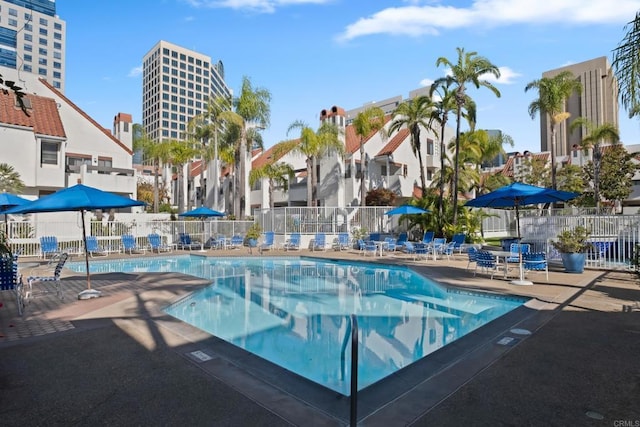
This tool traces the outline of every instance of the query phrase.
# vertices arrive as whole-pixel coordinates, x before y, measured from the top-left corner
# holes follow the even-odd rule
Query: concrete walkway
[[[248,365],[246,355],[240,355],[207,334],[169,318],[159,308],[206,284],[204,280],[173,273],[120,273],[92,274],[91,285],[104,293],[100,299],[79,301],[74,297],[86,287],[86,277],[66,270],[63,279],[66,299],[60,302],[54,294],[35,297],[22,318],[16,314],[14,298],[6,292],[0,294],[0,413],[2,425],[218,425],[227,426],[262,425],[347,425],[349,401],[305,385],[289,388],[281,371],[260,367],[261,376]],[[451,286],[534,298],[521,313],[482,331],[463,344],[446,347],[429,356],[429,362],[411,371],[411,387],[400,390],[394,382],[360,393],[359,424],[368,426],[477,425],[613,425],[621,421],[640,423],[640,285],[635,273],[588,270],[580,276],[553,270],[547,283],[543,274],[532,274],[533,286],[515,287],[505,280],[467,271],[464,255],[451,260],[414,261],[403,255],[366,260],[410,265],[421,273]],[[363,260],[362,256],[348,251],[311,253],[303,251],[290,254]],[[245,251],[215,252],[208,254],[247,255]],[[532,335],[520,335],[518,329],[530,330]],[[264,255],[284,255],[279,250]]]

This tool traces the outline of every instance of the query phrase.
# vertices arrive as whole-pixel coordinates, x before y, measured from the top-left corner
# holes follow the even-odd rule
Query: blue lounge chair
[[[86,236],[86,248],[87,252],[91,257],[100,256],[104,256],[108,255],[107,251],[102,248],[99,244],[96,236]]]
[[[333,249],[337,251],[341,251],[346,250],[350,248],[350,239],[349,234],[345,232],[342,232],[338,234],[338,235],[334,240],[332,247]]]
[[[325,251],[326,249],[326,237],[324,233],[316,233],[313,243],[312,247],[312,251]]]
[[[472,263],[476,263],[478,250],[475,246],[470,246],[467,252],[468,258],[468,263],[466,269],[468,270],[470,266]]]
[[[52,259],[49,263],[51,267],[55,261],[55,265],[52,274],[46,275],[31,276],[27,277],[27,290],[25,293],[25,303],[28,303],[30,299],[34,297],[33,284],[39,282],[54,282],[57,295],[60,300],[64,299],[64,295],[61,288],[60,277],[62,270],[68,258],[68,253],[64,252]]]
[[[510,243],[510,251],[511,255],[506,258],[507,263],[519,263],[520,259],[520,254],[519,250],[523,254],[530,252],[530,244],[521,243]]]
[[[262,243],[258,246],[258,250],[260,254],[264,251],[272,249],[274,244],[275,232],[271,231],[269,231],[264,233],[265,237],[263,243]]]
[[[369,240],[364,242],[365,244],[363,251],[363,255],[366,256],[368,255],[375,256],[377,255],[378,247],[374,241]]]
[[[424,235],[423,236],[422,243],[426,244],[428,245],[432,243],[435,235],[435,232],[433,231],[425,231]]]
[[[301,234],[296,232],[293,232],[290,237],[285,243],[283,246],[284,251],[291,250],[298,250],[300,249],[301,241]]]
[[[59,254],[60,252],[58,246],[58,242],[56,236],[43,236],[40,238],[41,250],[41,258],[46,259],[47,257],[51,257]]]
[[[158,252],[156,253],[165,252],[171,252],[172,250],[171,246],[162,242],[162,239],[160,235],[156,233],[152,233],[147,236],[149,243],[149,245],[151,252]]]
[[[238,235],[235,235],[231,237],[229,249],[237,249],[243,246],[244,240],[242,236]]]
[[[24,306],[23,295],[23,285],[22,278],[18,273],[18,253],[11,255],[7,253],[0,256],[0,291],[12,291],[15,296],[18,308],[19,315],[22,315]]]
[[[193,241],[188,233],[179,233],[179,237],[178,241],[177,246],[180,249],[187,250],[200,249],[204,246],[199,243]]]
[[[397,239],[396,240],[396,247],[402,249],[406,241],[407,243],[408,239],[408,234],[405,232],[403,232],[399,234]]]
[[[121,236],[122,247],[124,253],[128,253],[131,255],[135,253],[144,253],[143,249],[138,247],[134,235],[126,234]]]

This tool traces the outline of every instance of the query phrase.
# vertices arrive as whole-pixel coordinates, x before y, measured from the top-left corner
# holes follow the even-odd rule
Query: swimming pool
[[[350,394],[349,316],[357,315],[359,330],[359,347],[358,390],[362,389],[425,357],[431,353],[523,304],[525,299],[498,297],[494,295],[468,292],[446,288],[402,266],[323,260],[300,257],[264,258],[255,257],[239,258],[188,256],[91,261],[91,272],[134,272],[171,271],[184,273],[212,280],[211,285],[187,296],[165,308],[166,313],[314,382],[345,395]],[[69,266],[76,271],[83,271],[84,263],[74,263]]]

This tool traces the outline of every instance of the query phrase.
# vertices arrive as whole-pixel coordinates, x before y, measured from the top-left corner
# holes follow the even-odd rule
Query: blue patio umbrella
[[[385,215],[395,215],[406,214],[404,215],[413,214],[419,214],[430,213],[431,211],[418,207],[410,205],[402,205],[397,207],[386,212]]]
[[[2,192],[4,193],[0,193],[0,213],[3,213],[7,210],[14,207],[23,205],[30,202],[30,200],[21,197],[7,192]],[[8,218],[7,214],[4,215],[5,223],[5,229],[8,237],[9,233],[8,224]]]
[[[486,194],[479,196],[474,199],[467,202],[465,206],[470,207],[515,208],[516,220],[516,225],[519,242],[521,238],[519,216],[519,207],[529,205],[567,201],[578,197],[580,193],[568,192],[535,186],[518,182],[505,186]],[[522,254],[519,246],[519,256],[520,280],[510,282],[513,284],[533,284],[524,280],[524,274],[522,266]]]
[[[80,184],[71,187],[63,189],[49,195],[44,196],[36,200],[23,205],[12,208],[2,213],[17,214],[71,211],[80,211],[82,219],[82,235],[84,246],[87,281],[87,290],[81,292],[78,296],[79,299],[86,299],[99,297],[101,292],[91,289],[89,266],[89,257],[87,249],[86,236],[86,232],[84,220],[84,212],[88,210],[105,209],[114,209],[138,206],[142,206],[146,203]]]
[[[205,218],[212,217],[224,217],[225,215],[224,213],[211,209],[205,206],[201,206],[201,207],[194,209],[190,211],[179,214],[178,216],[187,217]]]

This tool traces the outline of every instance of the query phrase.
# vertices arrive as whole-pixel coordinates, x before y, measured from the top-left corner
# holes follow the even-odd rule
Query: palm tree
[[[21,180],[20,175],[12,166],[6,163],[0,163],[0,192],[17,193],[21,193],[25,185],[23,181]]]
[[[638,53],[640,50],[640,12],[637,12],[633,21],[631,21],[624,27],[627,32],[617,48],[613,49],[613,59],[612,66],[619,85],[620,100],[625,108],[628,112],[630,117],[634,117],[640,113],[640,57]]]
[[[391,123],[387,132],[388,136],[406,126],[410,133],[410,138],[413,154],[418,158],[420,170],[421,186],[422,192],[426,193],[426,182],[424,166],[421,150],[420,134],[422,128],[433,132],[432,124],[437,113],[436,106],[430,96],[419,96],[412,99],[400,103],[393,113],[394,120]]]
[[[161,165],[168,162],[170,158],[170,143],[166,142],[157,142],[150,139],[146,134],[141,124],[133,124],[133,146],[134,150],[142,150],[144,161],[151,161],[154,171],[153,207],[154,214],[159,212],[159,192],[160,187],[159,172]]]
[[[269,198],[269,204],[270,210],[274,208],[273,194],[275,186],[282,186],[284,191],[288,191],[289,183],[295,177],[295,172],[293,168],[290,164],[282,162],[276,162],[274,163],[268,163],[259,168],[253,169],[250,171],[249,180],[250,185],[253,186],[258,180],[267,179],[269,186],[268,190]]]
[[[192,119],[189,123],[188,130],[197,140],[201,141],[201,154],[204,163],[201,169],[202,204],[206,204],[207,190],[204,185],[204,172],[209,161],[213,161],[213,172],[209,176],[213,175],[213,203],[214,209],[218,209],[219,179],[219,152],[218,137],[227,120],[233,120],[230,116],[231,108],[231,99],[221,96],[217,96],[208,100],[205,111]],[[213,138],[213,144],[207,143]]]
[[[246,200],[247,196],[245,189],[245,176],[247,173],[247,155],[252,149],[255,142],[262,146],[262,140],[257,130],[269,127],[270,123],[270,108],[271,94],[267,89],[261,88],[253,88],[252,84],[249,78],[244,76],[239,97],[233,99],[233,104],[237,118],[236,123],[240,125],[239,130],[239,137],[236,142],[238,149],[238,162],[237,167],[238,177],[237,181],[240,192],[236,195],[234,212],[241,218],[245,212]]]
[[[537,113],[546,113],[550,119],[549,122],[551,137],[551,183],[553,189],[557,189],[556,176],[556,154],[557,132],[557,125],[570,117],[570,113],[565,112],[565,104],[567,99],[574,93],[581,93],[582,85],[574,76],[570,71],[564,71],[553,77],[544,77],[541,79],[530,82],[525,88],[525,92],[535,88],[539,93],[538,98],[531,102],[528,108],[529,114],[533,120]]]
[[[445,166],[446,153],[445,144],[445,130],[447,123],[449,113],[455,110],[455,92],[448,90],[454,81],[450,78],[449,79],[442,80],[437,84],[432,84],[430,91],[430,95],[433,99],[435,94],[439,100],[435,101],[436,115],[434,119],[440,124],[440,129],[439,133],[440,141],[440,170],[444,170]],[[439,174],[438,216],[441,220],[440,229],[442,228],[444,217],[444,199],[445,187],[444,174]]]
[[[178,182],[177,195],[176,199],[179,213],[184,212],[184,199],[185,195],[183,190],[184,180],[189,178],[184,176],[184,171],[185,165],[189,163],[192,158],[197,154],[198,150],[194,147],[184,141],[179,141],[175,140],[167,143],[169,150],[169,159],[176,169],[178,176]]]
[[[281,150],[289,151],[293,154],[299,154],[306,157],[307,177],[307,207],[315,206],[317,191],[317,181],[315,164],[322,156],[336,153],[341,155],[345,153],[345,148],[342,138],[344,132],[342,128],[328,121],[323,121],[318,130],[314,132],[312,128],[302,121],[295,121],[288,127],[287,134],[296,129],[300,129],[300,135],[299,140],[294,140],[283,143]]]
[[[579,127],[586,127],[587,135],[583,137],[582,146],[585,151],[593,148],[593,171],[594,197],[597,209],[600,205],[600,193],[599,188],[600,174],[602,155],[602,143],[609,142],[617,145],[620,141],[619,133],[617,127],[610,123],[605,123],[597,127],[593,122],[586,118],[579,117],[571,123],[570,130],[573,131]]]
[[[361,195],[360,199],[362,207],[366,205],[366,184],[365,180],[368,171],[367,162],[365,155],[364,144],[365,138],[367,138],[373,133],[380,131],[382,136],[385,136],[383,129],[385,122],[384,111],[378,107],[370,107],[358,113],[356,117],[352,123],[355,133],[359,138],[360,157],[361,167],[361,180],[360,191]]]
[[[476,88],[485,87],[489,89],[498,97],[500,97],[500,93],[498,89],[489,82],[482,79],[483,76],[492,75],[496,78],[500,77],[500,70],[486,58],[481,56],[477,56],[477,52],[467,52],[462,48],[457,48],[458,58],[455,64],[444,57],[439,57],[436,62],[436,66],[444,65],[450,69],[450,75],[436,80],[433,85],[440,85],[448,79],[452,79],[455,91],[456,115],[456,141],[454,157],[454,169],[456,176],[454,180],[453,207],[453,225],[455,226],[457,222],[458,205],[457,176],[459,168],[459,154],[460,128],[463,109],[469,98],[466,93],[466,87],[467,83],[473,84]]]

